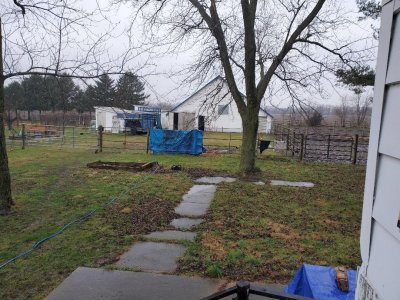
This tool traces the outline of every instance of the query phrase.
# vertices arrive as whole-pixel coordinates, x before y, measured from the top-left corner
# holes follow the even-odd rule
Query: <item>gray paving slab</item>
[[[120,260],[115,265],[133,268],[138,268],[143,271],[162,272],[170,273],[175,271],[177,267],[176,259],[182,256],[186,248],[185,246],[176,244],[152,242],[138,242],[127,252],[121,256]]]
[[[258,185],[265,185],[265,182],[261,181],[255,181],[257,182],[253,182],[253,184]]]
[[[203,219],[199,218],[195,219],[191,218],[179,218],[177,219],[173,219],[170,224],[172,226],[178,229],[190,229],[193,227],[198,225],[203,222]]]
[[[302,187],[314,187],[314,183],[308,182],[296,182],[292,181],[276,180],[271,180],[271,185],[278,186],[285,186]]]
[[[144,238],[150,238],[162,240],[187,240],[192,241],[196,237],[196,233],[192,232],[184,231],[170,230],[166,230],[168,231],[159,231],[153,232],[144,236]]]
[[[216,191],[217,187],[214,185],[195,185],[189,190],[188,194],[205,193],[210,193],[214,194]]]
[[[185,202],[181,202],[175,209],[175,213],[176,213],[182,216],[195,217],[199,217],[205,215],[206,212],[209,206],[208,204],[204,204]]]
[[[194,277],[143,273],[144,272],[112,271],[101,269],[88,268],[80,267],[73,272],[63,283],[49,294],[46,299],[51,300],[68,300],[72,299],[79,300],[109,299],[161,300],[191,300],[203,298],[217,291],[225,282],[220,280],[203,279]]]
[[[236,178],[228,177],[222,177],[216,176],[218,177],[202,177],[195,180],[195,182],[202,183],[214,184],[218,184],[224,182],[232,182],[236,181]]]
[[[183,196],[183,203],[192,203],[205,204],[209,205],[213,199],[214,198],[214,194],[212,193],[202,193],[201,192],[197,193],[187,194]]]

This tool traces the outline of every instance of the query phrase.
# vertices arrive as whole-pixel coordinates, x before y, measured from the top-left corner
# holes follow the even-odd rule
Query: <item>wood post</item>
[[[303,160],[304,152],[303,148],[304,146],[304,134],[301,134],[301,138],[300,153],[300,158],[301,162]]]
[[[355,136],[354,152],[353,157],[353,162],[351,163],[356,164],[357,162],[358,146],[359,139],[359,135],[357,133]]]
[[[72,146],[74,149],[75,145],[75,127],[72,127]]]
[[[26,125],[24,124],[22,124],[22,149],[25,149],[26,143]]]
[[[103,148],[103,135],[104,127],[100,125],[99,127],[98,125],[98,152],[102,152]]]
[[[294,131],[293,133],[292,148],[292,156],[294,156],[295,152],[295,148],[296,134]]]
[[[327,152],[327,159],[329,159],[330,150],[331,136],[332,135],[328,135],[328,139]]]
[[[150,140],[151,128],[147,133],[147,137],[146,150],[146,154],[150,153],[149,152],[149,150],[150,144],[149,146],[150,142]]]

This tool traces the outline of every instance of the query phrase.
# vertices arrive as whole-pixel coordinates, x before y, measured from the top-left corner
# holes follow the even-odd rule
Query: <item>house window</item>
[[[218,114],[221,115],[228,115],[229,113],[229,105],[218,105]]]

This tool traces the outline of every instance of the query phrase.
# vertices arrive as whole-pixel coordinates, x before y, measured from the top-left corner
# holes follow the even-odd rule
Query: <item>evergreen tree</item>
[[[133,105],[143,105],[148,97],[144,92],[144,83],[139,80],[138,76],[130,72],[129,72],[120,76],[117,83],[116,88],[116,106],[120,108],[129,110],[133,109]]]
[[[14,81],[4,88],[5,104],[5,111],[7,111],[7,120],[8,128],[12,130],[12,124],[18,117],[18,110],[21,106],[24,100],[24,91],[20,83],[15,81]],[[15,112],[14,113],[14,117],[12,119],[11,116],[11,111]]]
[[[109,75],[102,75],[95,83],[92,90],[90,92],[93,107],[94,106],[114,106],[115,102],[116,93],[114,85],[114,82]]]

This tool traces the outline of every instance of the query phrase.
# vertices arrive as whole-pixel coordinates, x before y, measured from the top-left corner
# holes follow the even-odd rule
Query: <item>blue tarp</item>
[[[150,150],[154,153],[164,153],[187,154],[198,155],[202,153],[203,145],[203,131],[197,130],[192,130],[188,131],[182,130],[173,130],[151,129],[150,134]]]
[[[336,280],[336,272],[335,268],[322,266],[303,264],[301,268],[297,270],[293,278],[288,285],[285,290],[286,293],[322,300],[354,300],[355,296],[356,280],[356,271],[352,270],[347,270],[348,281],[349,285],[349,292],[343,292],[337,287]]]

